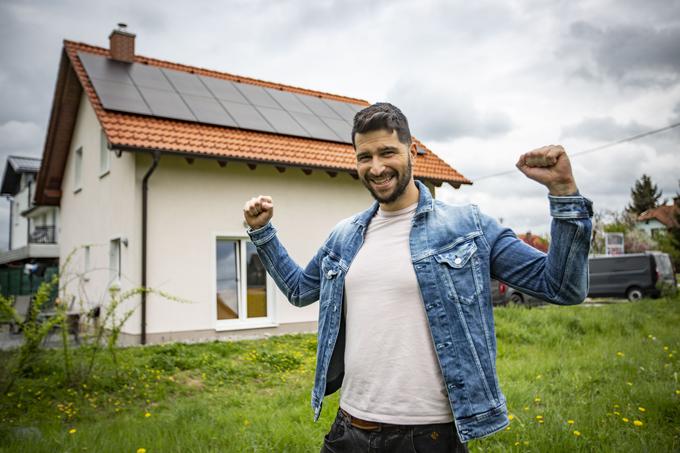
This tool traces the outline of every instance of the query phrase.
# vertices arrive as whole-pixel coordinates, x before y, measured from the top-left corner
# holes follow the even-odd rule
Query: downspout
[[[142,207],[142,273],[141,286],[144,289],[141,294],[141,345],[146,344],[146,322],[147,268],[147,224],[148,202],[148,180],[157,167],[160,157],[160,150],[153,150],[153,161],[151,166],[146,173],[143,179],[142,190],[143,190]]]
[[[14,224],[13,213],[13,204],[14,200],[13,196],[7,195],[6,198],[10,204],[10,220],[9,237],[8,250],[12,250],[12,232]]]

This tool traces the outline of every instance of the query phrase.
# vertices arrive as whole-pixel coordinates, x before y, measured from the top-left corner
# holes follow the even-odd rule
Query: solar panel
[[[130,113],[134,113],[150,115],[152,112],[134,85],[123,84],[101,79],[91,78],[95,90],[104,108],[112,110],[125,111]]]
[[[128,74],[130,64],[128,64],[104,58],[81,52],[77,54],[83,65],[90,79],[95,78],[125,84],[134,85]]]
[[[182,97],[197,119],[198,121],[210,124],[233,127],[237,127],[238,125],[217,100],[212,97],[204,97],[188,95],[182,95]]]
[[[310,137],[310,134],[301,127],[291,116],[288,112],[282,110],[263,107],[257,107],[258,110],[274,128],[278,132],[283,134]]]
[[[314,138],[326,140],[339,141],[340,137],[331,130],[327,125],[323,123],[321,119],[315,115],[296,112],[290,112],[297,122]]]
[[[352,127],[346,121],[330,118],[321,118],[324,123],[331,128],[340,139],[345,142],[351,141],[351,135]]]
[[[279,90],[269,89],[271,88],[265,88],[266,91],[286,110],[290,112],[297,112],[311,114],[312,112],[292,93]]]
[[[235,83],[235,85],[238,89],[248,100],[252,105],[273,108],[281,109],[281,107],[262,87],[258,86],[240,83]]]
[[[335,112],[319,98],[311,97],[313,96],[303,95],[297,94],[296,96],[314,113],[319,116],[324,117],[339,119],[341,119],[339,115]]]
[[[327,99],[323,99],[323,102],[333,109],[336,113],[346,121],[351,124],[353,124],[354,117],[357,113],[346,103]]]
[[[102,56],[79,52],[79,57],[104,108],[111,110],[238,128],[349,143],[353,115],[363,107],[353,104],[232,81],[139,63],[123,63]]]
[[[196,117],[192,113],[182,99],[176,92],[172,92],[145,87],[138,87],[144,99],[150,107],[153,114],[161,117],[177,119],[192,121],[196,121]]]
[[[250,105],[237,103],[223,100],[219,100],[233,119],[237,122],[238,126],[242,128],[261,131],[274,132],[275,131],[256,109]]]
[[[130,66],[129,73],[134,83],[138,87],[144,87],[158,90],[175,91],[172,86],[159,68],[135,63]]]
[[[212,93],[207,89],[196,75],[168,69],[162,69],[163,73],[169,80],[174,87],[180,94],[184,94],[207,97],[212,97]]]
[[[210,77],[200,76],[199,77],[204,84],[212,93],[217,99],[245,104],[248,104],[248,100],[238,91],[232,82],[225,80]]]

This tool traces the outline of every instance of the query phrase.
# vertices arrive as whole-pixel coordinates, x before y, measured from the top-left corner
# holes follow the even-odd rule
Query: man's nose
[[[372,175],[380,175],[384,172],[385,167],[380,158],[379,157],[375,157],[372,161],[370,171]]]

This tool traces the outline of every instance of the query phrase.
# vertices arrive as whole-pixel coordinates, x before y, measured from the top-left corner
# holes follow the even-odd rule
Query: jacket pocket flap
[[[436,261],[441,264],[446,264],[455,269],[459,269],[466,265],[471,256],[476,252],[477,247],[473,239],[457,245],[451,249],[439,254],[434,255]]]
[[[324,277],[328,279],[332,279],[341,272],[342,269],[339,263],[329,256],[323,258],[321,265],[321,269]]]

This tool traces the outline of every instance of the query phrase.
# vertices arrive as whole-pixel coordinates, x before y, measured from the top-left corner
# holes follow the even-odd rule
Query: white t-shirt
[[[411,259],[409,241],[412,220],[417,203],[399,211],[385,212],[379,209],[367,228],[364,242],[353,261],[345,280],[346,347],[344,356],[345,372],[341,392],[340,406],[352,415],[361,419],[394,424],[425,424],[451,422],[453,419],[444,382],[435,352],[421,294]]]

